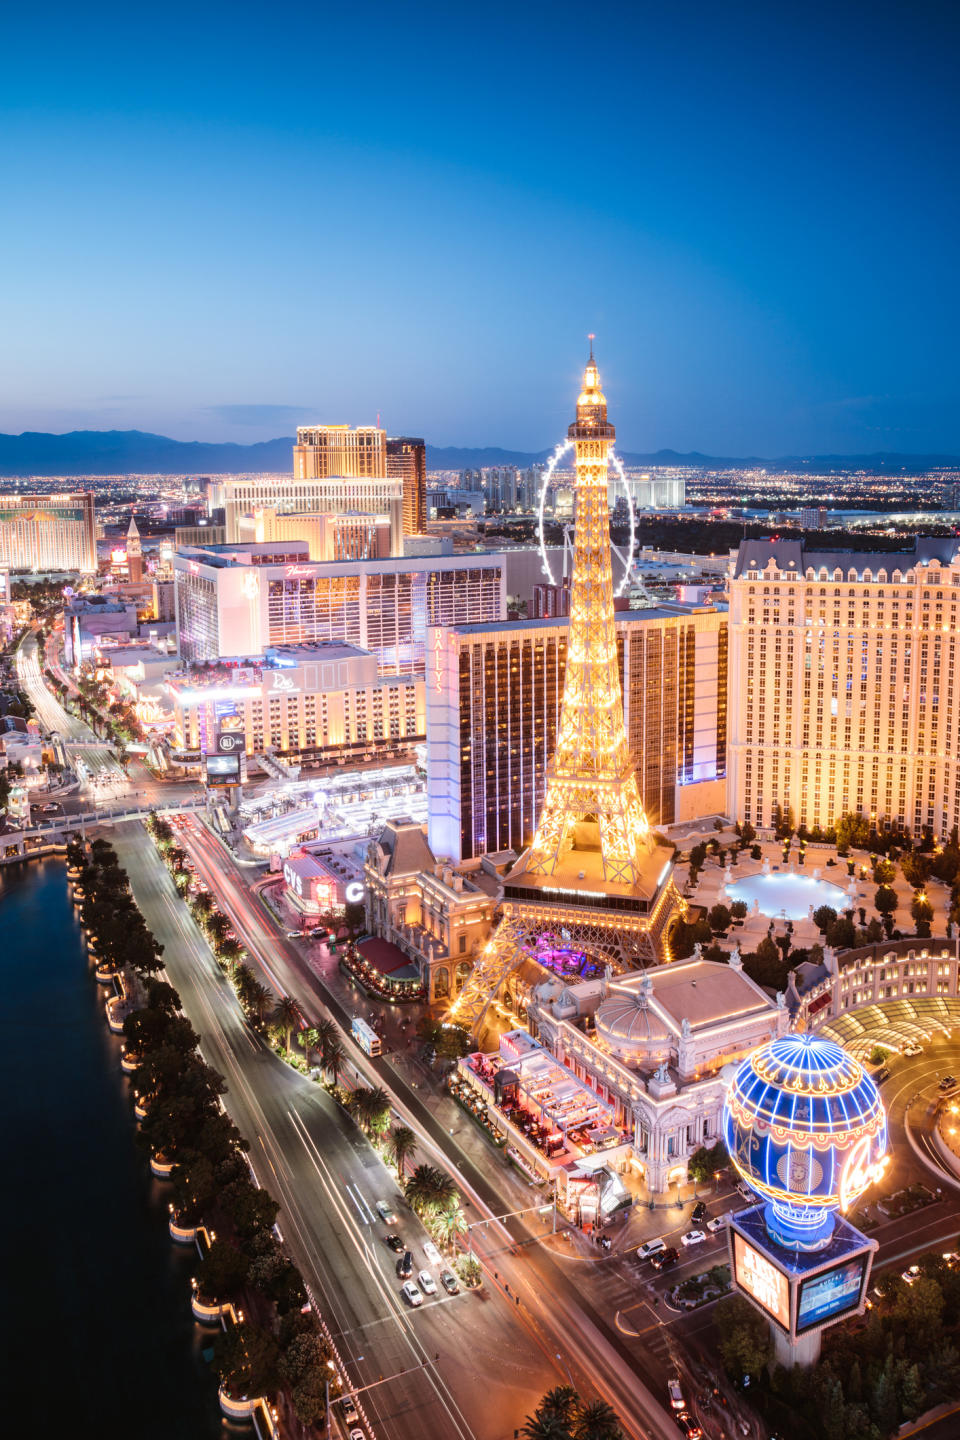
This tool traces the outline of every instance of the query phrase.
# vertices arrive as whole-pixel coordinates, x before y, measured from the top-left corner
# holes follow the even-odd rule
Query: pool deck
[[[846,858],[838,857],[835,846],[807,844],[805,866],[797,864],[798,846],[794,839],[788,864],[783,865],[781,842],[760,842],[761,860],[753,860],[746,848],[731,872],[733,882],[761,875],[767,860],[773,875],[793,872],[812,879],[816,869],[820,879],[846,892],[849,881]],[[716,903],[731,904],[725,892],[726,876],[715,857],[709,854],[694,890],[688,886],[689,866],[678,862],[674,878],[680,891],[692,902],[708,911]],[[787,922],[782,917],[755,915],[748,909],[746,920],[731,927],[726,940],[718,942],[731,951],[735,942],[743,952],[755,950],[773,918],[774,935],[784,934]],[[669,834],[683,853],[701,840],[717,839],[728,851],[737,838],[732,827],[716,833],[711,824],[691,823],[671,827]],[[865,907],[867,922],[876,915],[873,902],[877,889],[866,852],[850,852],[856,863],[857,896],[854,907]],[[926,890],[933,907],[932,936],[945,936],[949,905],[949,887],[931,879]],[[910,908],[914,892],[899,871],[894,886],[899,902],[893,924],[907,935],[915,930]],[[793,945],[800,948],[824,941],[816,924],[805,916],[793,922]],[[868,873],[860,873],[864,865]]]

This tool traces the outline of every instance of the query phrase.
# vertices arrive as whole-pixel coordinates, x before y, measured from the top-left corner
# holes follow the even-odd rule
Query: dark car
[[[679,1252],[675,1247],[669,1247],[651,1258],[651,1265],[658,1271],[676,1264],[680,1257]]]
[[[702,1201],[698,1201],[694,1207],[691,1216],[691,1222],[695,1225],[700,1223],[706,1217],[706,1204]]]
[[[385,1243],[394,1253],[401,1254],[405,1251],[404,1243],[398,1234],[388,1234],[383,1237]]]
[[[694,1418],[687,1411],[675,1414],[676,1423],[687,1440],[700,1440],[703,1435],[703,1430]]]
[[[954,1087],[957,1082],[955,1077],[951,1075],[947,1075],[940,1080],[938,1088],[942,1091],[945,1091]]]
[[[413,1259],[411,1251],[406,1251],[396,1263],[396,1272],[398,1277],[405,1279],[411,1277],[413,1270]]]

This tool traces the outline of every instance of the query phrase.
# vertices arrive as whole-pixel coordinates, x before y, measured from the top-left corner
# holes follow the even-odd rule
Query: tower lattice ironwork
[[[577,405],[577,418],[567,431],[575,447],[574,561],[571,586],[569,635],[564,688],[555,753],[548,765],[544,805],[526,864],[527,873],[553,874],[564,853],[573,846],[577,824],[589,820],[598,824],[604,879],[631,886],[639,881],[642,852],[650,850],[649,830],[626,737],[614,613],[609,531],[608,454],[616,435],[610,423],[592,347]]]
[[[544,803],[534,839],[506,882],[503,919],[475,966],[452,1010],[457,1021],[476,1028],[505,978],[532,954],[538,930],[557,928],[609,958],[619,953],[628,965],[657,956],[656,940],[673,905],[661,903],[674,886],[664,887],[663,856],[657,857],[626,736],[614,612],[609,530],[608,457],[615,435],[600,382],[592,344],[574,421],[567,431],[576,451],[574,554],[566,667],[556,748],[547,768]]]

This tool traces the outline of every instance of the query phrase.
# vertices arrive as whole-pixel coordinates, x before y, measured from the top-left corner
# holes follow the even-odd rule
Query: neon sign
[[[260,586],[259,575],[254,571],[248,571],[243,575],[241,587],[242,593],[246,599],[254,600],[258,597]]]
[[[288,578],[294,578],[301,577],[308,578],[314,575],[312,567],[308,566],[288,564],[285,568],[285,573]]]
[[[442,662],[443,656],[441,632],[438,628],[435,632],[434,652],[435,656],[435,688],[439,693],[442,689]]]
[[[347,903],[358,903],[363,900],[365,892],[365,888],[363,884],[356,881],[348,883],[345,888],[345,899]]]
[[[874,1162],[870,1160],[871,1144],[871,1137],[865,1136],[852,1148],[847,1157],[841,1174],[839,1194],[840,1207],[843,1212],[872,1184],[877,1183],[882,1177],[890,1161],[890,1156],[884,1156]]]

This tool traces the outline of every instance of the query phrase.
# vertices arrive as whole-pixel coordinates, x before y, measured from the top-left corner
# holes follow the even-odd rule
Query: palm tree
[[[239,962],[234,965],[232,972],[232,980],[237,994],[242,1004],[246,1004],[250,991],[251,986],[255,983],[255,977],[249,965],[243,962]]]
[[[469,1227],[466,1217],[462,1209],[457,1205],[438,1214],[435,1218],[434,1223],[439,1232],[443,1243],[453,1249],[457,1237],[467,1233]]]
[[[335,1035],[324,1050],[322,1054],[322,1066],[331,1077],[333,1086],[336,1086],[341,1072],[346,1062],[346,1054],[339,1039]]]
[[[529,1417],[521,1432],[526,1440],[572,1440],[572,1428],[577,1419],[580,1407],[576,1391],[570,1386],[554,1387],[544,1395],[533,1417]]]
[[[210,914],[206,926],[207,933],[215,949],[219,951],[226,937],[226,933],[229,928],[229,923],[226,917],[217,910]]]
[[[200,891],[194,898],[192,902],[193,909],[198,915],[202,924],[213,910],[213,900],[208,891]]]
[[[623,1433],[617,1415],[610,1405],[601,1399],[587,1403],[581,1402],[572,1432],[573,1440],[624,1440]]]
[[[295,1000],[290,995],[282,995],[277,1003],[272,1016],[273,1022],[283,1030],[285,1038],[285,1049],[288,1056],[291,1050],[291,1038],[293,1030],[299,1028],[301,1021],[301,1013]]]
[[[401,1125],[394,1127],[390,1133],[388,1145],[397,1168],[399,1179],[403,1180],[405,1160],[413,1158],[418,1147],[417,1139],[413,1131],[409,1127]]]
[[[529,1417],[520,1432],[525,1440],[571,1440],[571,1432],[566,1422],[555,1416],[541,1415],[538,1410],[533,1417]]]
[[[269,988],[254,978],[248,988],[248,1005],[255,1013],[259,1022],[263,1023],[267,1011],[271,1008],[274,998]]]
[[[406,1196],[412,1207],[419,1213],[429,1212],[436,1214],[452,1208],[459,1202],[458,1192],[452,1178],[436,1167],[424,1164],[416,1167],[409,1178],[406,1188]]]
[[[350,1096],[349,1107],[360,1125],[368,1135],[378,1135],[383,1133],[389,1125],[390,1109],[390,1100],[385,1090],[380,1087],[373,1088],[357,1087]]]
[[[321,1065],[325,1064],[323,1057],[329,1044],[338,1037],[337,1027],[330,1019],[322,1018],[312,1027],[301,1034],[301,1042],[304,1046],[308,1060],[310,1050],[319,1050],[321,1058]]]

